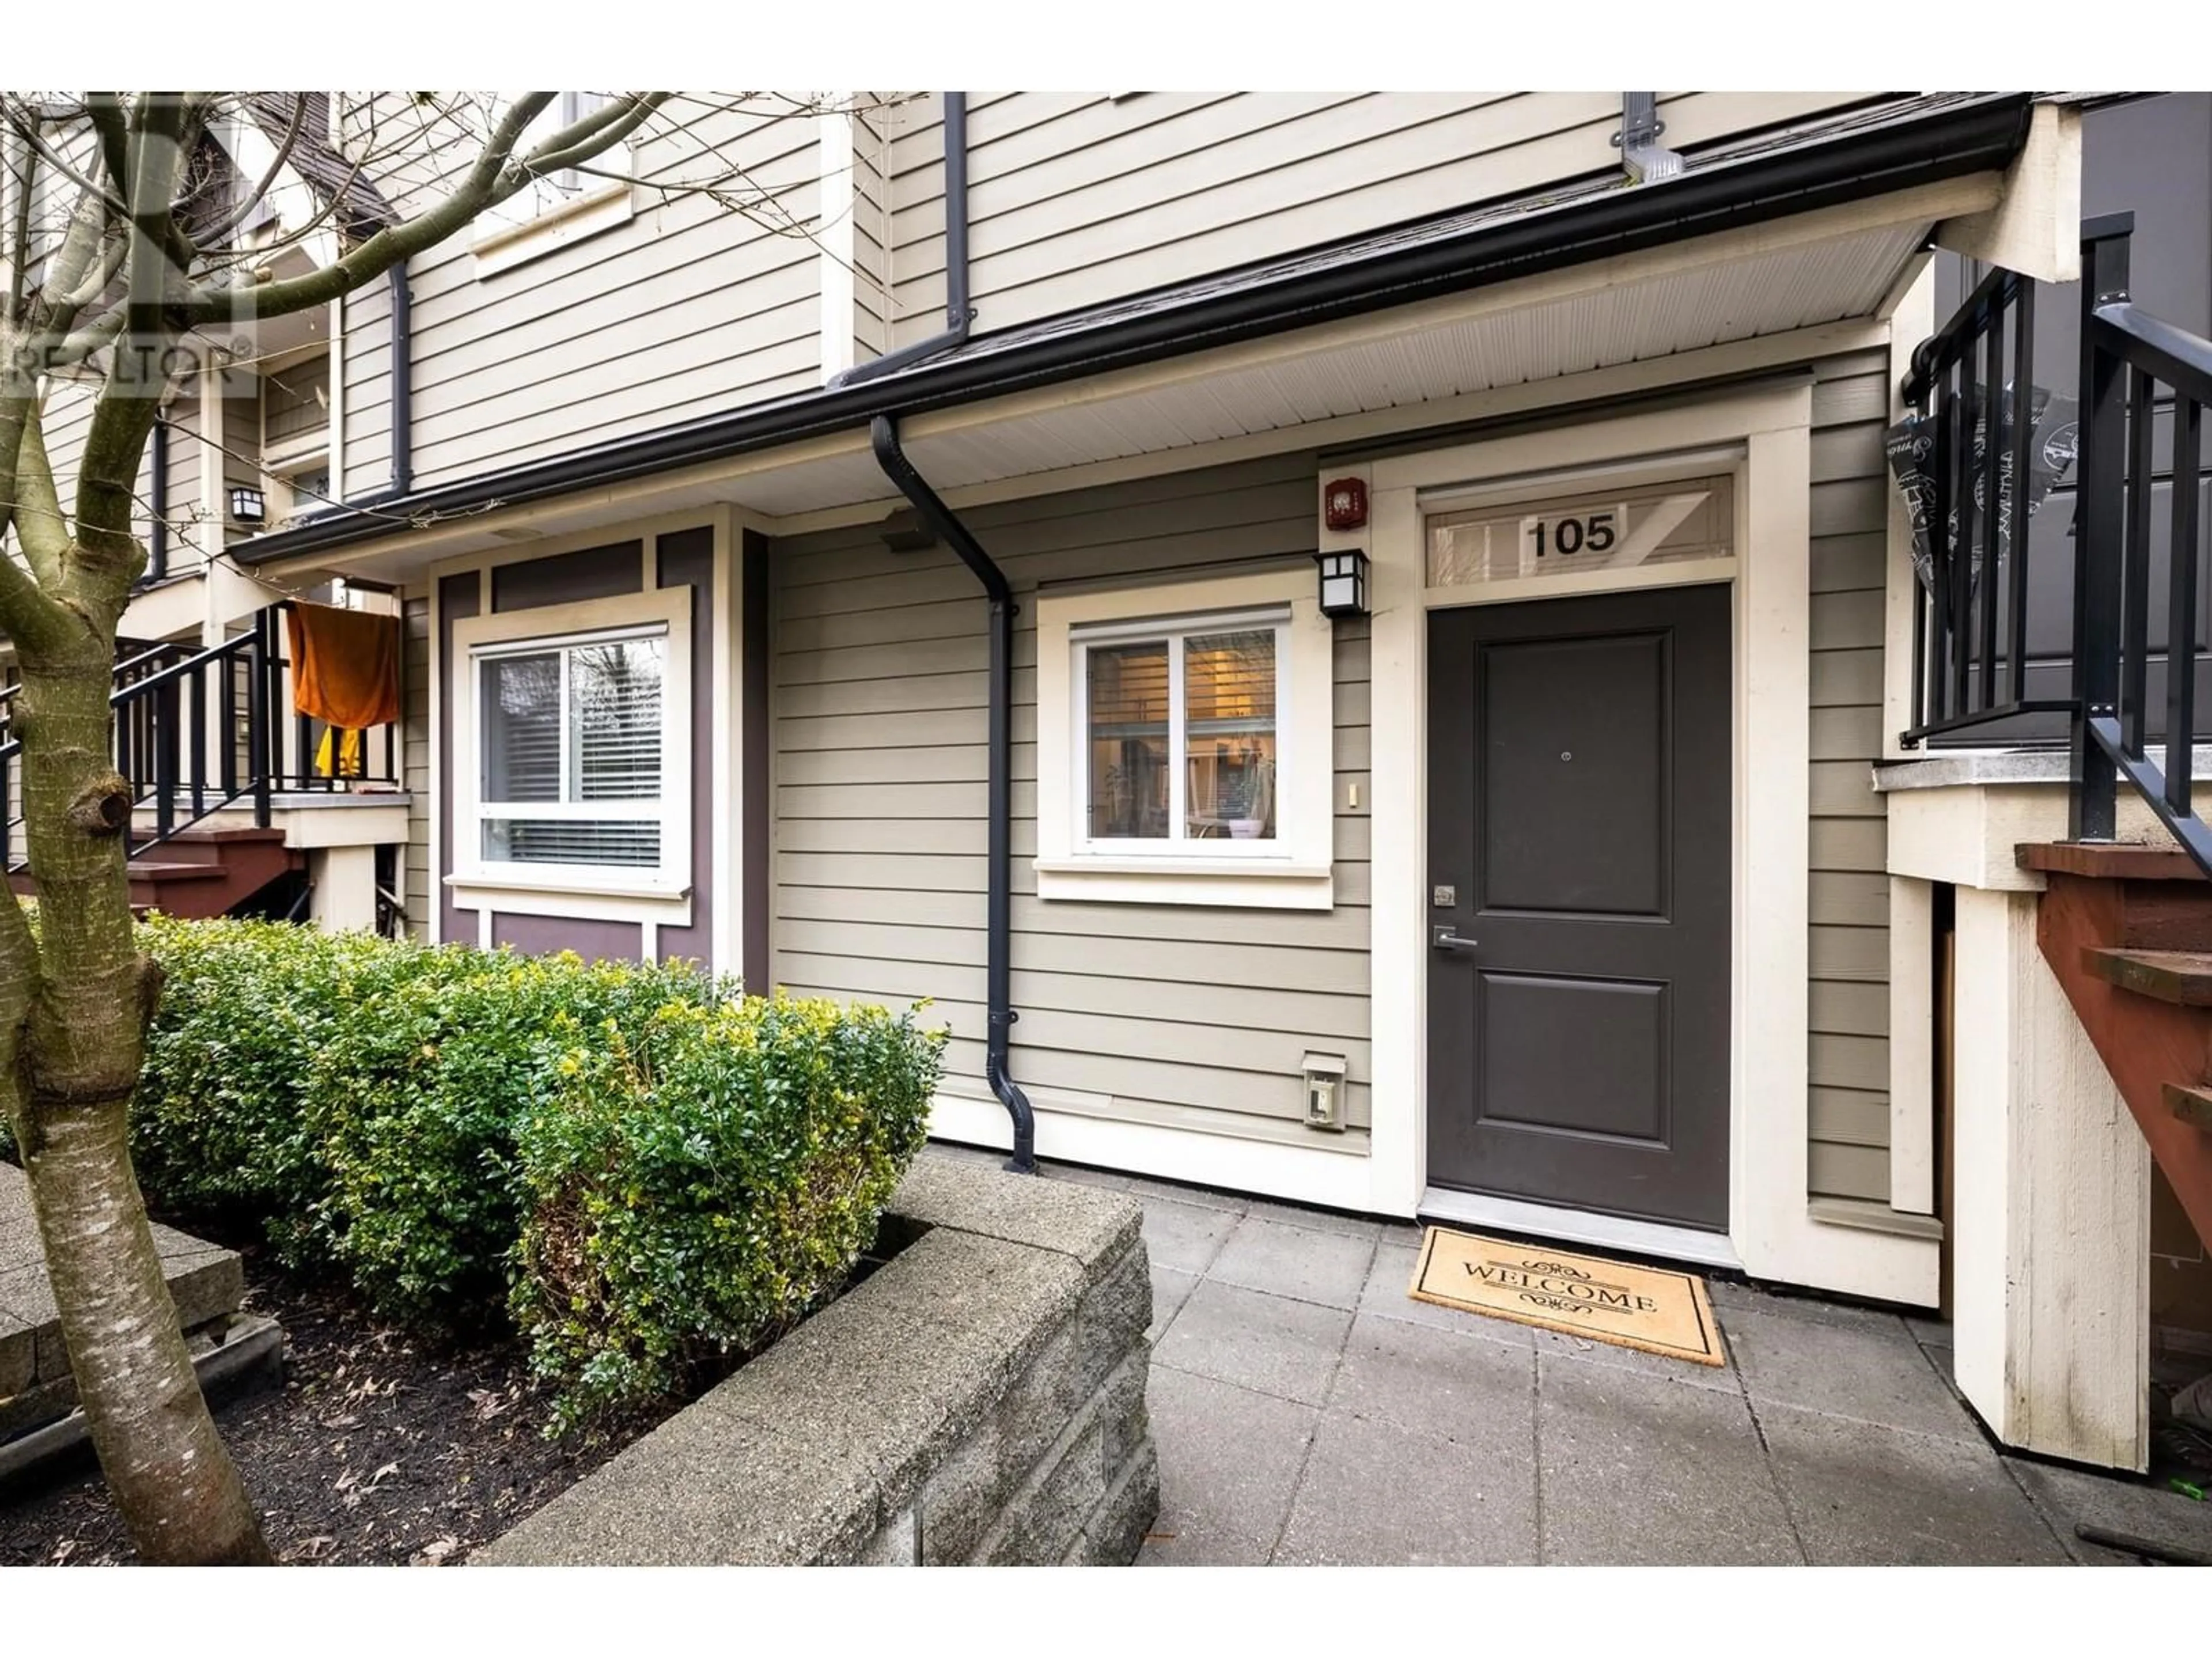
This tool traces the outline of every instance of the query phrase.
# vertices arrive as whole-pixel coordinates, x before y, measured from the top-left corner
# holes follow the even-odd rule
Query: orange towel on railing
[[[402,638],[399,617],[295,601],[287,613],[295,710],[339,728],[356,731],[395,722],[402,716],[400,676]]]

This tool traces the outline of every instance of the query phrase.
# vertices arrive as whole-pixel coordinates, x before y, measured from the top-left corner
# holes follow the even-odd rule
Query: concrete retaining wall
[[[884,1267],[717,1388],[473,1557],[492,1565],[1128,1564],[1158,1510],[1158,1465],[1146,1413],[1151,1288],[1138,1205],[1121,1194],[1020,1177],[925,1152],[891,1204],[890,1216],[925,1232]]]

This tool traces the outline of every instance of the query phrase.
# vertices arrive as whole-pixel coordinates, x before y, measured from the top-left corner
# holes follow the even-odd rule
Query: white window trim
[[[621,902],[599,913],[687,926],[692,887],[691,805],[691,589],[685,586],[594,600],[483,615],[457,621],[452,629],[456,672],[452,676],[454,813],[453,869],[445,884],[466,896],[466,906],[514,908],[500,903],[500,895],[555,894],[604,898]],[[599,866],[524,865],[486,861],[482,855],[481,751],[476,708],[481,659],[662,630],[667,641],[662,726],[661,856],[657,871]],[[595,816],[634,817],[629,803],[543,803],[546,816],[580,816],[586,805]]]
[[[1035,861],[1040,899],[1279,908],[1333,908],[1334,744],[1333,628],[1318,610],[1316,576],[1309,568],[1177,581],[1137,588],[1039,596],[1036,607],[1038,637],[1038,853]],[[1278,627],[1277,837],[1269,842],[1088,842],[1083,831],[1087,790],[1082,732],[1085,708],[1078,674],[1079,651],[1115,634],[1146,636],[1147,623],[1172,628],[1252,621],[1251,612],[1288,612]]]

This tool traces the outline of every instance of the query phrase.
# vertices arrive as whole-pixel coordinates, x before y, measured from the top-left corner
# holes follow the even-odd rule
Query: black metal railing
[[[2013,271],[1993,271],[1941,331],[1919,348],[1904,391],[1915,415],[1892,434],[1914,520],[1917,563],[1910,725],[1904,745],[1961,740],[2015,747],[2055,731],[2014,717],[2063,714],[2070,763],[2070,838],[2108,842],[2116,835],[2119,781],[2124,777],[2200,867],[2212,875],[2212,829],[2196,811],[2192,785],[2200,675],[2211,666],[2200,608],[2205,529],[2200,506],[2206,409],[2212,404],[2212,343],[2143,313],[2130,298],[2130,213],[2084,222],[2071,584],[2046,571],[2038,618],[2027,516],[2059,465],[2051,452],[2069,447],[2037,424],[2055,404],[2033,383],[2035,283]],[[2043,621],[2046,661],[2031,661],[2031,622]],[[2051,696],[2028,696],[2039,676]]]
[[[2081,473],[2074,615],[2075,705],[2070,733],[2073,788],[2069,836],[2076,841],[2110,841],[2117,832],[2117,781],[2125,776],[2197,865],[2212,875],[2212,830],[2194,809],[2191,774],[2197,720],[2196,659],[2204,643],[2198,627],[2201,447],[2206,406],[2212,402],[2212,343],[2142,313],[2130,301],[2130,214],[2084,225],[2082,290]],[[2160,651],[2152,643],[2154,536],[2161,447],[2167,450],[2166,638]],[[2164,659],[2163,720],[2153,706],[2150,676],[2154,656]],[[2153,722],[2161,727],[2159,760],[2150,759]]]
[[[248,807],[255,826],[267,828],[277,794],[337,791],[362,783],[398,786],[400,757],[396,725],[360,734],[357,769],[343,774],[335,762],[346,752],[345,734],[295,711],[287,721],[289,660],[284,652],[280,603],[255,614],[246,631],[204,650],[169,642],[135,653],[118,663],[111,697],[115,769],[130,784],[133,809],[128,856],[137,859],[222,811]],[[0,686],[0,868],[21,868],[22,806],[17,763],[21,744],[9,729],[15,685]],[[327,731],[331,766],[325,771],[316,763]]]
[[[2027,523],[2039,396],[2034,380],[2037,283],[2019,273],[1998,268],[1982,282],[1942,330],[1918,348],[1903,392],[1915,416],[1892,441],[1909,446],[1910,501],[1919,582],[1915,590],[1910,726],[1900,739],[1909,748],[2024,716],[2069,714],[2071,698],[2030,696],[2030,552]]]

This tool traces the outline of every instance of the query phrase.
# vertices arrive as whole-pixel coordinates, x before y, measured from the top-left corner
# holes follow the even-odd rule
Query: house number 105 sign
[[[1594,571],[1620,571],[1653,563],[1729,556],[1732,539],[1731,480],[1723,476],[1518,502],[1508,507],[1436,514],[1428,521],[1428,583],[1433,587],[1506,580],[1579,576]]]
[[[1540,562],[1548,557],[1571,558],[1585,553],[1601,554],[1613,550],[1620,543],[1619,526],[1626,516],[1625,506],[1599,511],[1552,518],[1534,517],[1526,520],[1527,534],[1533,538],[1533,557]]]

